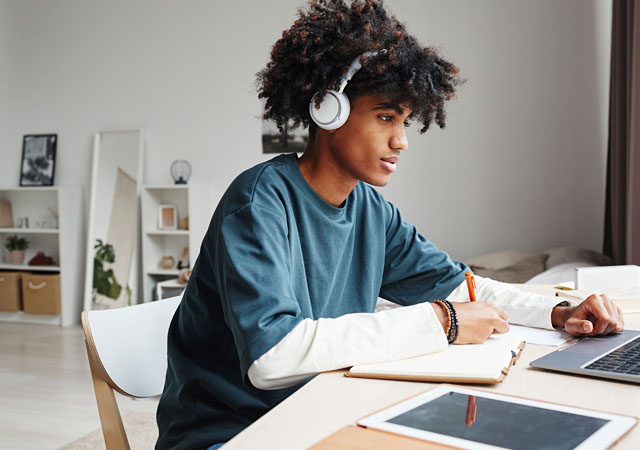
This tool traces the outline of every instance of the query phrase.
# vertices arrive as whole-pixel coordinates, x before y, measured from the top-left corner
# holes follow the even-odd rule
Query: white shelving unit
[[[55,186],[53,187],[18,187],[0,188],[0,199],[11,202],[14,224],[21,218],[26,217],[29,221],[29,228],[0,228],[0,240],[2,244],[2,252],[0,256],[0,270],[39,273],[60,273],[60,289],[61,313],[57,315],[26,314],[22,312],[8,312],[0,311],[0,322],[44,324],[68,326],[79,322],[82,305],[82,294],[84,258],[83,251],[84,245],[83,208],[82,189],[78,186]],[[12,233],[28,239],[29,245],[25,257],[25,265],[9,265],[7,251],[4,245],[4,239]],[[38,251],[42,251],[57,262],[57,266],[30,266],[26,264]],[[58,228],[51,228],[52,215],[49,208],[58,214]],[[43,223],[46,227],[38,228]]]
[[[142,232],[143,302],[153,301],[158,282],[177,277],[179,272],[177,265],[184,247],[189,247],[189,267],[193,267],[199,253],[201,243],[218,200],[211,186],[195,185],[148,185],[143,187],[141,195],[142,223]],[[189,216],[189,230],[158,230],[159,205],[173,205],[177,207],[178,225],[182,219]],[[159,264],[162,256],[172,256],[175,260],[175,266],[170,269],[162,269]]]

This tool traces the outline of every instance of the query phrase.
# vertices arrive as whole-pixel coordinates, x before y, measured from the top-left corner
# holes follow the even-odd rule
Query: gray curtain
[[[613,18],[611,64],[610,109],[607,179],[607,191],[605,219],[604,253],[612,257],[615,264],[640,264],[640,0],[613,0]]]

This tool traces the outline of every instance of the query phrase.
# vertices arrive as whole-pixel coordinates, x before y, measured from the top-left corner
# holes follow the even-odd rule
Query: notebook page
[[[556,330],[551,330],[515,325],[510,325],[510,330],[508,334],[512,334],[517,336],[528,344],[534,344],[556,346],[561,345],[574,337],[565,331],[560,329]]]
[[[354,374],[404,375],[432,377],[436,376],[443,377],[498,378],[502,369],[509,366],[512,356],[512,351],[516,351],[521,341],[520,337],[515,335],[492,335],[483,344],[465,345],[452,345],[442,352],[396,361],[355,366],[349,371]]]

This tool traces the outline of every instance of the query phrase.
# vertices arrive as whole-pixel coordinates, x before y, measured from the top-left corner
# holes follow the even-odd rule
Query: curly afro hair
[[[316,126],[311,120],[308,110],[309,103],[315,92],[319,92],[322,99],[328,89],[335,89],[354,58],[368,51],[386,49],[386,52],[370,58],[361,57],[362,67],[347,85],[345,92],[352,102],[361,95],[369,95],[390,100],[393,104],[407,106],[412,110],[414,119],[422,124],[421,133],[426,132],[433,120],[441,129],[445,127],[444,103],[455,95],[457,86],[462,83],[458,67],[440,57],[435,48],[420,46],[416,39],[407,33],[403,24],[385,10],[382,0],[355,0],[350,5],[341,0],[312,0],[307,6],[299,9],[298,18],[274,45],[266,68],[257,74],[259,98],[267,99],[263,119],[274,120],[281,131],[286,123],[295,128],[301,125],[310,127],[310,133],[314,135]]]

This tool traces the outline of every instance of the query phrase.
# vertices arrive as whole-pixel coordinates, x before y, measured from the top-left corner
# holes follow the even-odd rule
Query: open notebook
[[[525,344],[518,335],[492,335],[483,344],[473,345],[451,345],[445,351],[407,359],[395,361],[362,365],[352,367],[344,376],[353,377],[402,380],[447,382],[462,383],[480,383],[491,384],[503,381],[512,365],[517,361]]]

